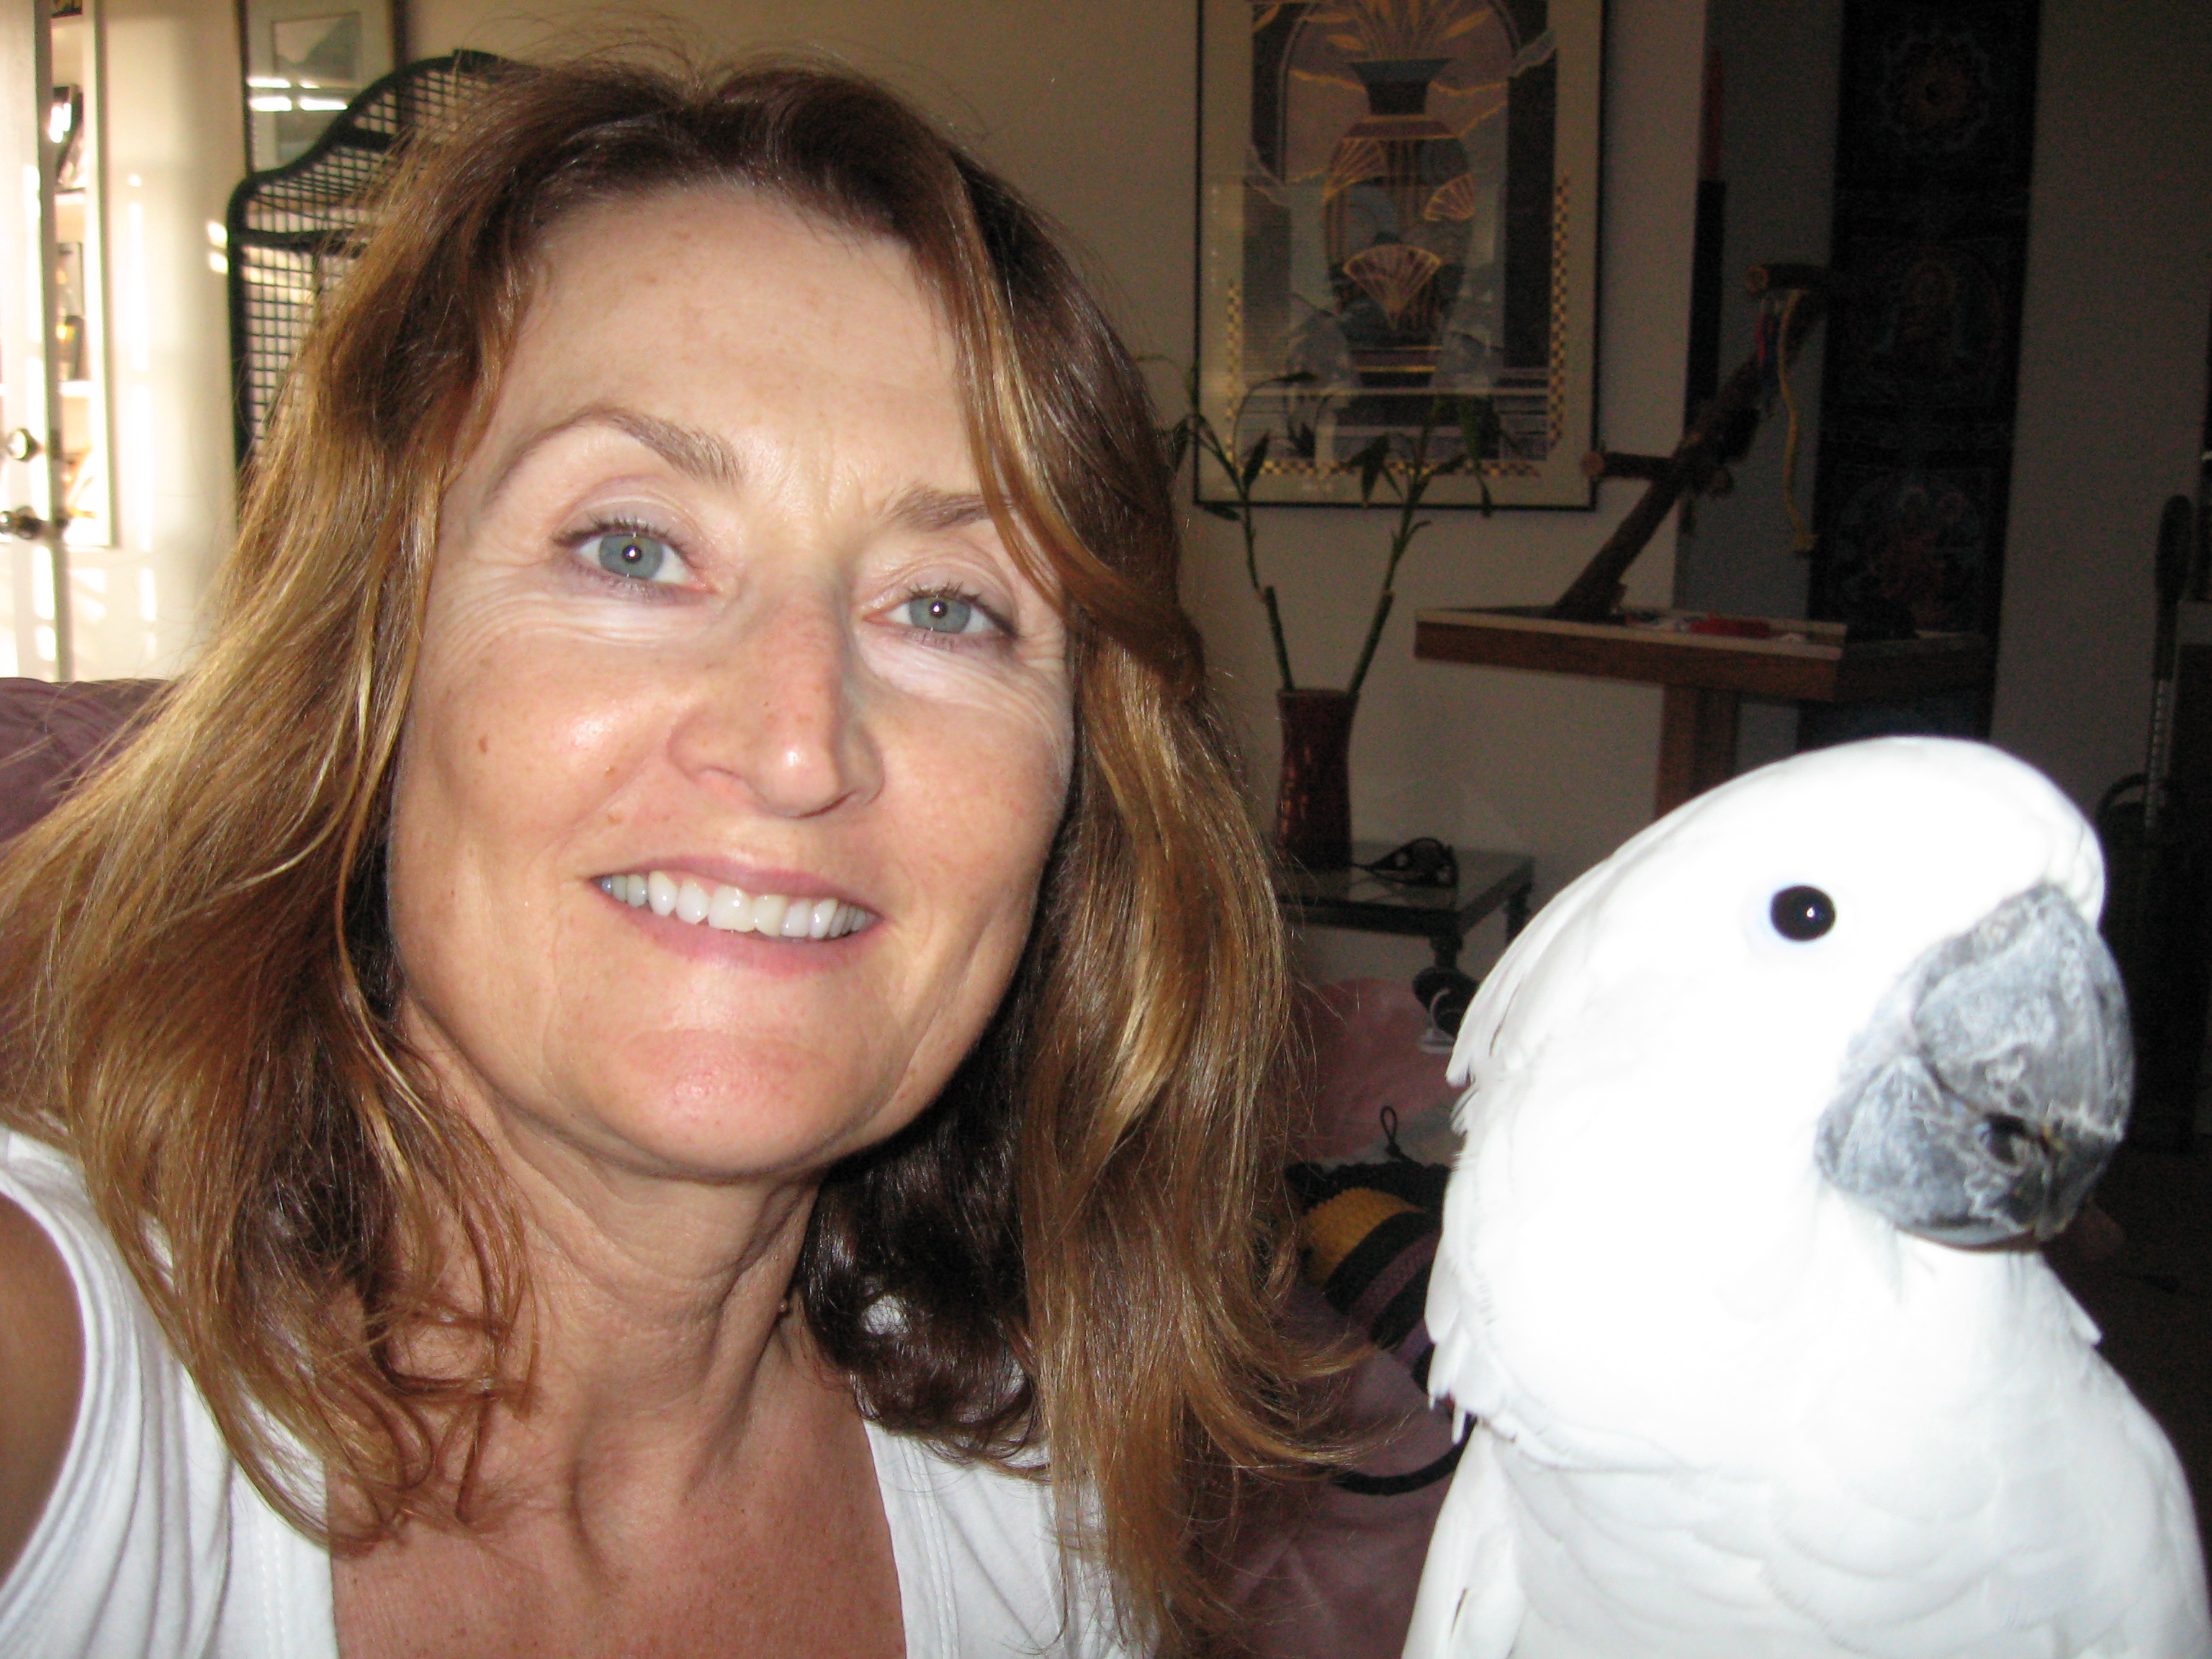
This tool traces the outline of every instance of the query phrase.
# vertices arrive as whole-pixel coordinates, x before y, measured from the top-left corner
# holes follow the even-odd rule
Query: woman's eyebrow
[[[487,491],[486,501],[495,501],[520,465],[542,446],[567,433],[586,426],[605,426],[621,432],[653,452],[678,471],[706,483],[727,487],[736,483],[742,470],[734,449],[719,434],[616,405],[596,405],[580,410],[521,440],[503,459]]]
[[[924,532],[943,532],[990,520],[991,515],[988,503],[981,494],[949,492],[923,485],[914,485],[902,493],[892,505],[890,516],[895,523]]]
[[[586,426],[606,426],[622,433],[651,451],[679,472],[709,483],[730,488],[738,481],[742,469],[735,451],[721,435],[617,405],[595,405],[576,412],[522,439],[504,459],[487,491],[486,501],[495,500],[520,465],[542,446],[568,432]],[[980,493],[948,491],[918,483],[903,491],[891,506],[890,516],[895,522],[922,532],[942,532],[991,519],[988,504]]]

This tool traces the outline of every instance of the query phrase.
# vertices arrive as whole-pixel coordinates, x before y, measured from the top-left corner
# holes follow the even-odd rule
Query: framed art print
[[[395,0],[240,0],[250,167],[257,172],[289,163],[311,149],[334,116],[366,87],[396,66]]]
[[[1200,410],[1239,456],[1271,434],[1254,499],[1275,503],[1350,503],[1360,499],[1359,455],[1389,434],[1412,443],[1426,425],[1456,447],[1462,425],[1437,413],[1478,399],[1488,415],[1464,429],[1486,434],[1479,480],[1467,466],[1435,482],[1430,505],[1474,504],[1487,491],[1498,506],[1588,507],[1593,489],[1580,465],[1593,437],[1602,0],[1201,0],[1198,392]],[[1210,461],[1197,473],[1201,500],[1227,499],[1230,483]]]

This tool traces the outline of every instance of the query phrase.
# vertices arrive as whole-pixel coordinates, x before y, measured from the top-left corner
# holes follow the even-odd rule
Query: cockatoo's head
[[[1991,747],[1945,739],[1887,738],[1817,751],[1758,770],[1698,798],[1641,834],[1559,895],[1508,952],[1469,1010],[1454,1058],[1454,1080],[1475,1082],[1474,1112],[1486,1082],[1542,1054],[1547,1072],[1642,1079],[1653,1111],[1687,1098],[1717,1115],[1683,1121],[1680,1132],[1763,1141],[1812,1161],[1829,1182],[1913,1234],[1960,1246],[2051,1236],[2069,1221],[2120,1139],[2133,1081],[2125,1006],[2116,969],[2094,928],[2104,890],[2101,861],[2090,826],[2041,775]]]

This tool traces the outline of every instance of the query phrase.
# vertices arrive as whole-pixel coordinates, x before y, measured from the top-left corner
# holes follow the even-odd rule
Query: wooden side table
[[[1358,867],[1317,872],[1293,867],[1279,877],[1277,897],[1286,915],[1311,925],[1427,939],[1434,953],[1436,969],[1455,974],[1466,935],[1478,923],[1503,909],[1510,940],[1527,922],[1534,878],[1533,860],[1525,854],[1455,848],[1460,878],[1452,889],[1395,884]],[[1359,863],[1375,862],[1390,850],[1389,843],[1364,841],[1354,843],[1353,859]]]
[[[1979,635],[1936,634],[1907,641],[1845,643],[1843,624],[1796,620],[1724,619],[1731,625],[1766,629],[1763,637],[1692,630],[1721,620],[1679,612],[1632,612],[1622,623],[1593,623],[1553,619],[1540,607],[1427,611],[1417,614],[1414,656],[1422,659],[1658,684],[1663,688],[1662,744],[1654,795],[1657,817],[1732,775],[1742,696],[1832,702],[1903,700],[1984,685],[1991,670],[1991,645]]]

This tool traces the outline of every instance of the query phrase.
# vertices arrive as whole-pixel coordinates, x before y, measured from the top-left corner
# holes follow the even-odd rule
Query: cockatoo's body
[[[1652,828],[1565,891],[1510,948],[1466,1018],[1454,1062],[1465,1146],[1452,1177],[1428,1301],[1432,1389],[1478,1422],[1437,1528],[1407,1650],[1410,1659],[2203,1659],[2211,1655],[2202,1557],[2179,1467],[2161,1433],[2098,1354],[2092,1325],[2028,1243],[2064,1222],[2118,1139],[2128,1084],[2124,1009],[2094,927],[2103,875],[2088,826],[2038,774],[1978,744],[1893,738],[1808,755],[1726,785]]]

